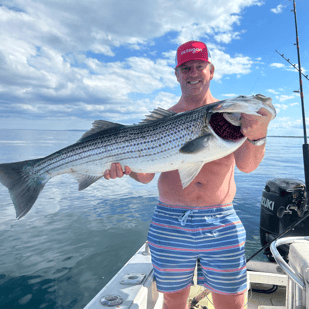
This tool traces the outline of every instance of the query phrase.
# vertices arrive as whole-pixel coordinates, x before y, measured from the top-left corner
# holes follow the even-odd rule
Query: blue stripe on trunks
[[[157,206],[149,229],[148,238],[157,286],[159,292],[173,292],[181,290],[192,284],[194,270],[197,262],[198,270],[198,285],[203,284],[213,292],[224,294],[236,294],[245,292],[247,288],[246,266],[244,249],[246,234],[244,227],[231,204],[200,207],[169,205],[159,202]]]

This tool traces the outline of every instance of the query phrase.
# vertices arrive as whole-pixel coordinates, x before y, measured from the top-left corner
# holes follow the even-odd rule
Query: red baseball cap
[[[200,60],[205,61],[210,63],[211,61],[210,53],[205,43],[198,41],[189,41],[179,46],[177,50],[176,57],[175,62],[176,60],[176,64],[175,68],[179,67],[181,65],[186,62],[193,60]]]

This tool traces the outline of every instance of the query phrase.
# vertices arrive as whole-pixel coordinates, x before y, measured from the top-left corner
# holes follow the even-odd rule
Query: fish
[[[156,109],[142,121],[137,124],[127,125],[101,120],[94,121],[91,129],[87,132],[75,143],[45,157],[41,158],[18,162],[0,164],[0,183],[8,188],[11,199],[14,205],[17,219],[21,218],[28,213],[46,184],[50,179],[58,175],[68,173],[74,176],[79,185],[77,190],[83,190],[101,178],[106,170],[110,168],[112,163],[119,162],[123,168],[128,165],[132,171],[139,173],[155,173],[178,170],[183,188],[187,187],[197,175],[204,164],[224,157],[232,153],[240,147],[246,140],[240,129],[242,113],[260,116],[257,112],[263,107],[271,113],[272,119],[277,115],[271,98],[258,94],[250,96],[240,96],[212,103],[189,111],[178,113],[160,108]]]

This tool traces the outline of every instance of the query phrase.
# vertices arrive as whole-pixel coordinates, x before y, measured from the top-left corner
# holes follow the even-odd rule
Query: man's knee
[[[215,308],[230,309],[243,309],[245,304],[245,297],[246,293],[239,294],[235,295],[226,295],[214,293],[212,293],[213,303],[214,301]]]
[[[187,303],[187,302],[189,295],[190,290],[190,286],[180,291],[175,292],[171,293],[164,293],[164,302],[163,309],[184,309],[188,308]]]

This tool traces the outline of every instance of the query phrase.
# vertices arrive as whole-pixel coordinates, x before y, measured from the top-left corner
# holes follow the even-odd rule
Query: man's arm
[[[124,171],[123,171],[121,166],[120,163],[113,163],[110,169],[105,171],[104,174],[104,178],[108,180],[111,179],[120,178],[124,176],[125,175],[131,175],[129,176],[139,182],[146,184],[150,182],[154,177],[156,173],[138,173],[132,172],[130,168],[126,165]]]
[[[236,165],[238,169],[245,173],[249,173],[256,169],[259,165],[263,159],[265,152],[265,144],[260,146],[253,145],[247,139],[244,144],[238,149],[234,153]],[[262,116],[258,116],[242,114],[241,122],[242,120],[241,129],[242,133],[250,140],[257,140],[266,137],[268,125],[270,121],[272,116],[270,112],[265,109],[261,108],[258,113]]]
[[[252,144],[248,141],[246,140],[244,144],[238,149],[234,152],[234,155],[237,168],[241,171],[247,173],[249,173],[255,170],[259,165],[263,159],[264,158],[265,150],[265,144],[260,146],[256,146]]]

